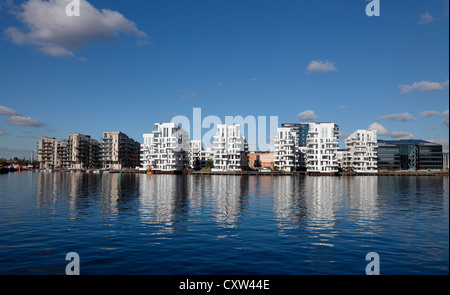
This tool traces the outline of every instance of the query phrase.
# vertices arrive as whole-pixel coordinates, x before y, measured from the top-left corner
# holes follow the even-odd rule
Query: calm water
[[[449,274],[449,177],[366,177],[323,177],[221,176],[123,175],[121,189],[118,188],[118,174],[99,175],[80,173],[12,173],[0,176],[0,274],[64,274],[66,265],[65,257],[68,252],[78,252],[82,274],[365,274],[367,252],[377,252],[380,256],[380,274]]]

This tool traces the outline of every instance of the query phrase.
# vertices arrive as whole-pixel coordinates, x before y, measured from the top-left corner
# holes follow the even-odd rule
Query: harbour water
[[[65,259],[67,252],[79,253],[81,274],[199,275],[208,274],[240,275],[245,274],[283,275],[322,274],[365,274],[367,252],[379,253],[381,274],[449,274],[449,176],[411,177],[390,177],[364,176],[342,177],[286,176],[164,175],[124,174],[119,185],[119,174],[103,174],[26,172],[0,175],[0,274],[64,274],[67,263]]]

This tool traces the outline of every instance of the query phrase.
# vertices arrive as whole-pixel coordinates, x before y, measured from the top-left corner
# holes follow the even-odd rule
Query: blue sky
[[[439,142],[448,150],[448,123],[449,33],[448,0],[380,0],[380,16],[367,17],[365,10],[368,0],[335,1],[329,0],[307,1],[193,0],[125,1],[111,0],[82,2],[80,17],[68,17],[63,10],[67,0],[1,0],[0,9],[0,155],[7,157],[12,153],[28,155],[36,146],[38,137],[46,136],[64,139],[68,133],[83,133],[99,140],[103,131],[121,131],[142,142],[142,134],[151,131],[155,122],[167,122],[176,114],[192,117],[193,108],[201,107],[203,116],[279,116],[279,122],[309,122],[324,121],[337,123],[343,136],[359,129],[376,128],[382,138],[417,138]]]

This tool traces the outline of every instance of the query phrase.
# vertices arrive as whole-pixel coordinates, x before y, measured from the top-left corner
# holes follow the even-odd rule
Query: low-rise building
[[[251,152],[248,154],[249,162],[249,167],[252,169],[260,169],[267,168],[271,170],[275,169],[274,168],[274,153],[270,152]]]

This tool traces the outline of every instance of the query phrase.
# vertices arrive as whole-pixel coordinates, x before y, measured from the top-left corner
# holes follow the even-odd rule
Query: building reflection
[[[304,190],[304,177],[299,178],[297,177],[282,176],[278,177],[274,177],[273,180],[274,213],[279,223],[280,230],[282,235],[286,234],[284,230],[304,227],[306,220],[306,198]]]
[[[348,208],[350,211],[353,220],[361,226],[370,225],[379,217],[378,204],[378,177],[370,176],[359,176],[357,177],[352,177],[346,178],[346,192]],[[365,229],[369,231],[370,227]]]
[[[230,176],[212,176],[211,181],[212,195],[214,199],[214,208],[216,221],[221,226],[227,228],[233,228],[239,226],[239,221],[242,216],[242,210],[249,205],[248,204],[247,199],[243,196],[246,196],[248,192],[248,176]]]
[[[186,177],[175,175],[140,175],[140,180],[139,184],[140,194],[139,200],[140,204],[139,208],[141,223],[149,225],[163,225],[161,231],[165,233],[170,233],[180,228],[175,228],[176,224],[183,220],[188,210],[187,200]]]
[[[203,206],[204,196],[208,194],[211,188],[211,177],[198,175],[189,175],[187,177],[186,192],[187,198],[189,205],[189,216],[197,216],[201,214]]]
[[[118,213],[118,204],[120,196],[119,179],[122,176],[118,173],[113,173],[109,174],[102,175],[101,182],[101,190],[102,202],[103,208],[105,213]]]

